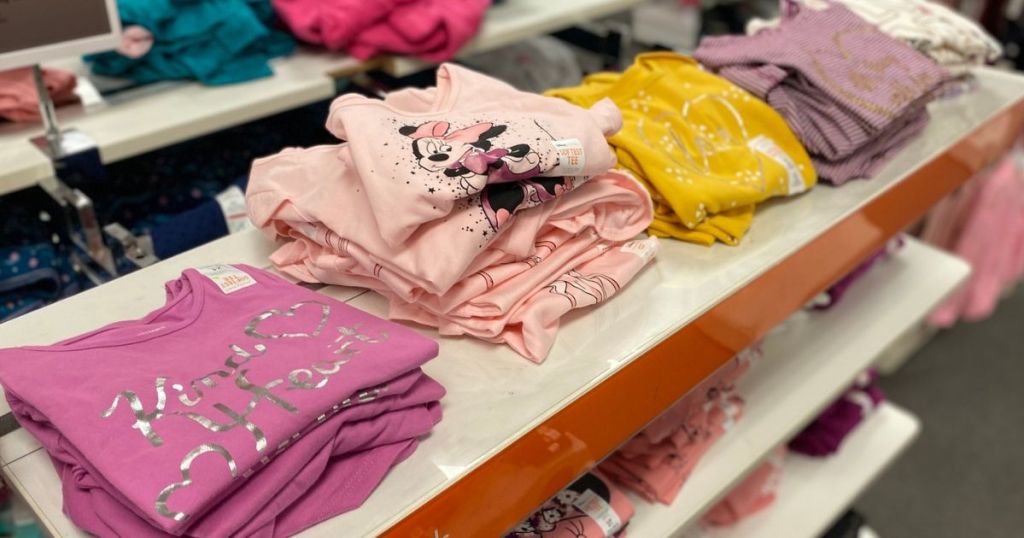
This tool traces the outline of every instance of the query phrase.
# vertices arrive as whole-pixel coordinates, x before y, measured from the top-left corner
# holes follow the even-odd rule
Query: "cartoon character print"
[[[546,503],[530,517],[520,523],[507,534],[505,538],[541,538],[566,536],[570,538],[599,538],[588,534],[582,519],[589,517],[580,510],[574,504],[581,494],[589,490],[611,504],[611,492],[607,484],[592,474],[586,474]]]
[[[517,210],[536,206],[553,199],[573,188],[571,177],[536,177],[528,180],[509,183],[493,183],[484,188],[480,196],[481,206],[492,230],[496,231],[504,225]]]
[[[398,132],[412,139],[412,150],[419,166],[428,171],[439,172],[452,179],[458,178],[460,186],[469,196],[481,191],[487,183],[503,183],[531,178],[540,173],[540,155],[527,144],[517,144],[507,148],[493,147],[492,139],[506,131],[507,126],[485,122],[452,131],[450,123],[442,121],[431,121],[417,126],[407,125],[400,128]]]
[[[575,270],[570,271],[546,287],[549,292],[566,298],[573,308],[600,303],[620,288],[619,282],[608,276],[600,274],[584,275]]]

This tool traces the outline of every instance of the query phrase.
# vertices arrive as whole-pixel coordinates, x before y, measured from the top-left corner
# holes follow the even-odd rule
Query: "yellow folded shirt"
[[[639,54],[632,66],[622,73],[599,73],[586,78],[581,86],[549,90],[547,94],[587,107],[608,96],[623,110],[623,128],[608,141],[616,151],[620,167],[628,169],[645,183],[655,203],[655,219],[649,230],[651,234],[709,245],[717,240],[735,246],[750,227],[755,205],[771,197],[798,194],[815,185],[817,176],[806,151],[778,113],[767,104],[723,78],[705,71],[692,58],[669,52]]]

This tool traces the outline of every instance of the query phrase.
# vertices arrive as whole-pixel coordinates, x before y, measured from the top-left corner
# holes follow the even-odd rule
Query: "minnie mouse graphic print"
[[[653,211],[650,197],[632,176],[612,169],[616,160],[605,139],[621,128],[622,114],[610,100],[596,102],[588,109],[554,98],[521,92],[504,83],[455,65],[440,66],[436,87],[395,91],[378,100],[350,94],[335,99],[326,125],[344,144],[289,150],[254,162],[246,198],[251,220],[271,238],[288,240],[270,258],[277,268],[299,280],[371,288],[389,299],[389,317],[438,327],[443,335],[464,334],[509,346],[533,361],[542,362],[554,343],[559,318],[568,311],[608,301],[650,261],[659,249],[656,240],[633,241],[651,222]]]

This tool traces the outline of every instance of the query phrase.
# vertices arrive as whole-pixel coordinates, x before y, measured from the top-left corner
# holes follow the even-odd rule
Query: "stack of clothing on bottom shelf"
[[[844,394],[823,411],[820,415],[789,442],[789,448],[793,451],[804,455],[820,457],[835,454],[847,436],[855,430],[885,399],[884,394],[875,383],[878,377],[878,373],[872,370],[862,374]]]
[[[840,4],[832,4],[826,10],[794,9],[788,13],[777,28],[769,28],[749,36],[721,36],[705,38],[694,55],[704,66],[763,99],[781,113],[811,155],[820,177],[838,185],[852,178],[873,176],[887,160],[921,131],[929,120],[926,105],[951,75],[941,66],[908,45],[887,35]]]
[[[458,66],[446,64],[437,69],[437,88],[397,90],[380,100],[349,93],[333,102],[327,128],[346,144],[287,150],[254,163],[246,195],[250,218],[269,238],[288,240],[270,257],[276,268],[300,280],[371,288],[389,299],[390,317],[438,327],[442,335],[468,335],[509,346],[533,361],[542,362],[553,345],[560,318],[569,311],[603,302],[619,291],[654,257],[659,247],[656,238],[634,240],[652,221],[652,202],[643,187],[627,173],[610,169],[616,161],[604,138],[621,128],[622,116],[611,100],[598,101],[588,110],[554,98],[521,92],[502,82]]]
[[[699,385],[599,466],[600,470],[616,481],[619,485],[636,493],[647,501],[671,504],[700,459],[713,444],[740,419],[744,403],[741,397],[735,392],[734,383],[761,354],[760,347],[755,345],[736,356]]]
[[[505,538],[558,538],[564,536],[587,538],[625,538],[625,530],[635,511],[633,504],[614,484],[598,471],[593,471],[586,474],[555,496],[506,534]]]
[[[439,400],[446,391],[419,368],[437,354],[437,344],[405,328],[370,315],[252,267],[221,265],[185,270],[181,277],[166,284],[166,305],[139,320],[121,321],[50,346],[0,349],[0,379],[15,417],[48,451],[63,483],[64,512],[82,529],[100,536],[287,536],[360,505],[394,465],[408,457],[441,417]]]
[[[726,496],[702,516],[701,522],[706,525],[716,527],[731,526],[756,513],[770,506],[774,503],[783,473],[783,466],[786,455],[786,447],[778,447],[767,457],[765,461],[739,484],[729,491]]]

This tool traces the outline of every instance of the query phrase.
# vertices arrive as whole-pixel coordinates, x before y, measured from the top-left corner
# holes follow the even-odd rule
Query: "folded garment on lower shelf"
[[[633,491],[648,501],[671,504],[693,470],[707,450],[741,418],[744,402],[736,393],[733,384],[747,369],[753,359],[760,356],[760,346],[754,346],[738,355],[708,378],[600,465],[600,469],[623,487]]]
[[[844,276],[837,282],[820,294],[807,307],[816,310],[827,310],[837,305],[853,285],[865,275],[879,262],[887,258],[894,252],[903,246],[902,236],[897,236],[872,254],[852,271]]]
[[[874,384],[878,376],[876,372],[870,371],[862,374],[845,394],[833,403],[789,442],[789,448],[795,452],[810,456],[827,456],[836,453],[844,440],[884,399],[884,393]]]
[[[439,401],[445,389],[422,372],[419,367],[437,354],[437,344],[413,332],[249,266],[218,265],[188,270],[166,285],[167,304],[139,320],[118,322],[50,346],[30,346],[0,350],[0,379],[18,422],[46,447],[62,480],[65,512],[84,530],[102,536],[286,536],[360,505],[393,466],[407,457],[441,417]]]
[[[39,97],[33,78],[32,70],[28,67],[0,72],[0,118],[16,122],[25,122],[36,121],[40,120]],[[78,98],[74,92],[77,82],[74,74],[66,71],[48,68],[43,70],[44,83],[49,94],[55,105],[59,105],[77,102]]]
[[[630,500],[609,480],[599,471],[592,471],[583,476],[543,505],[537,511],[514,527],[504,538],[557,538],[564,536],[587,538],[624,538],[626,525],[633,517],[635,510]]]
[[[775,500],[783,472],[783,466],[786,454],[786,447],[778,447],[760,466],[735,487],[720,501],[702,516],[702,523],[711,526],[730,526],[770,506]]]

